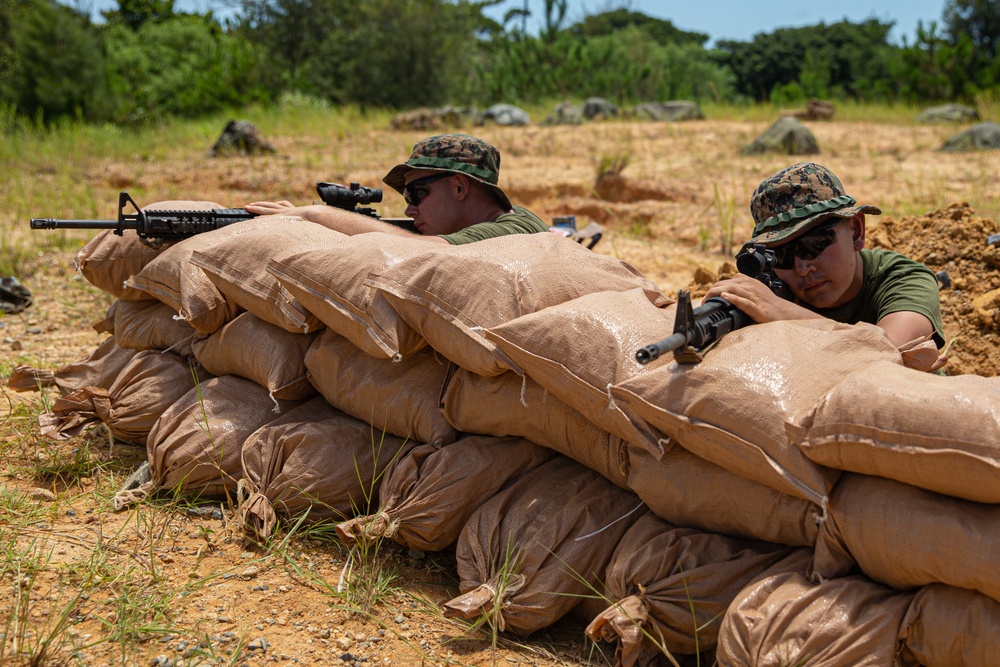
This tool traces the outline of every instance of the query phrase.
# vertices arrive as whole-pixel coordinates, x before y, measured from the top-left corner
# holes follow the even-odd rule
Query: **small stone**
[[[37,326],[31,326],[26,329],[26,333],[34,335],[40,334],[43,332],[42,331],[41,327]]]
[[[330,631],[327,627],[327,629],[322,629],[318,634],[318,636],[322,639],[328,639],[330,636]]]
[[[263,637],[262,637],[247,643],[247,649],[252,651],[255,650],[259,650],[265,653],[269,645]]]
[[[395,623],[400,624],[401,624],[405,623],[406,619],[402,614],[399,614],[393,619]]]
[[[51,501],[56,501],[56,495],[51,491],[41,488],[35,488],[29,493],[29,497],[34,500]]]
[[[260,571],[259,567],[251,565],[247,567],[240,572],[238,576],[242,579],[247,580],[255,578],[259,575]]]
[[[66,515],[69,516],[76,516],[77,514],[78,513],[74,510],[70,509],[66,511]]]
[[[161,554],[159,557],[162,562],[168,564],[172,563],[174,562],[174,558],[169,554]]]
[[[338,649],[345,651],[350,648],[354,645],[353,639],[346,637],[342,637],[335,640],[335,644]]]

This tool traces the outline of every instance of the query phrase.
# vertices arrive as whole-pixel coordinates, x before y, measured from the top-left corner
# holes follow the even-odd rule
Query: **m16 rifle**
[[[679,291],[676,317],[672,335],[636,351],[636,361],[641,364],[648,364],[668,352],[673,352],[677,363],[696,363],[702,360],[705,353],[720,340],[725,334],[753,323],[751,318],[728,301],[719,297],[712,297],[696,308],[692,306],[690,291]],[[748,242],[741,249],[736,258],[737,268],[739,272],[761,281],[776,294],[785,298],[786,289],[781,280],[776,277],[773,271],[776,261],[773,251],[760,244]]]
[[[120,192],[117,220],[65,220],[49,218],[31,218],[30,223],[31,229],[111,229],[120,237],[125,230],[135,230],[142,243],[158,248],[165,242],[180,240],[258,216],[241,208],[235,209],[223,208],[207,210],[142,210],[126,192]],[[352,181],[347,187],[333,183],[321,182],[316,184],[317,192],[325,204],[371,217],[381,219],[368,204],[382,202],[382,189],[364,187]],[[401,220],[387,219],[384,221],[403,226]],[[134,213],[125,212],[130,205]]]

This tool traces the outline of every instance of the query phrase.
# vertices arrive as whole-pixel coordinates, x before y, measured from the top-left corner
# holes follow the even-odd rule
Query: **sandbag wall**
[[[559,619],[595,589],[605,600],[591,615],[591,637],[617,641],[620,664],[633,664],[658,643],[681,654],[720,648],[720,664],[788,664],[805,645],[815,664],[833,664],[846,643],[878,665],[892,656],[943,665],[990,654],[985,635],[960,647],[935,631],[935,615],[957,595],[975,601],[975,626],[996,635],[998,461],[1000,386],[986,378],[932,376],[905,367],[901,355],[876,327],[817,321],[762,324],[731,333],[698,364],[681,366],[666,358],[645,368],[634,361],[635,350],[670,333],[674,303],[631,267],[553,235],[513,236],[452,248],[380,233],[347,237],[295,218],[267,215],[150,252],[133,237],[98,236],[78,259],[86,278],[119,298],[102,326],[120,343],[200,362],[198,386],[162,410],[146,439],[154,486],[215,495],[238,493],[247,532],[266,539],[278,521],[307,511],[317,520],[360,516],[339,531],[346,541],[384,536],[419,549],[457,548],[462,595],[445,605],[446,613],[470,617],[491,613],[500,628],[527,635]],[[774,594],[791,586],[809,587],[815,609],[842,607],[828,635],[748,637],[741,629],[755,613],[779,617]],[[900,640],[870,648],[864,612],[875,598]],[[701,621],[676,611],[678,593],[659,598],[639,591],[684,591]],[[937,531],[941,546],[931,548],[919,537]],[[457,460],[475,487],[453,476]],[[655,553],[628,545],[665,545]]]

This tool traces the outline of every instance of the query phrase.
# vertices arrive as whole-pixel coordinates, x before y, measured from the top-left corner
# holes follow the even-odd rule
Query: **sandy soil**
[[[18,525],[17,545],[43,544],[53,548],[53,564],[37,575],[28,624],[37,640],[70,601],[70,630],[81,664],[363,664],[576,665],[613,663],[613,647],[581,641],[581,619],[571,619],[528,639],[503,637],[495,650],[488,637],[440,616],[435,607],[458,593],[450,555],[423,556],[390,546],[386,557],[399,570],[398,590],[368,616],[348,612],[328,587],[336,588],[347,554],[342,547],[320,539],[297,539],[271,554],[247,544],[237,535],[229,506],[196,514],[181,504],[113,513],[108,498],[145,452],[123,444],[108,445],[102,430],[65,444],[40,441],[34,421],[45,396],[35,393],[16,394],[4,389],[9,412],[0,429],[7,464],[0,473],[4,487],[30,493],[39,487],[55,493],[52,500],[41,494],[42,516],[27,522],[11,509],[0,509],[0,529]],[[701,121],[675,124],[613,122],[575,127],[482,128],[474,131],[497,144],[503,152],[502,184],[513,200],[546,218],[573,213],[581,226],[594,220],[606,228],[596,251],[629,261],[668,292],[683,288],[702,289],[712,278],[733,269],[726,263],[750,230],[748,195],[762,178],[798,159],[780,156],[739,156],[736,150],[764,129],[763,124]],[[824,153],[814,159],[832,168],[859,202],[881,205],[886,215],[870,220],[869,246],[897,249],[949,275],[950,287],[941,290],[946,333],[954,340],[948,372],[996,375],[1000,318],[1000,246],[986,246],[986,236],[999,232],[1000,197],[995,176],[1000,170],[1000,154],[954,155],[934,151],[955,128],[833,122],[811,126]],[[118,189],[128,189],[140,200],[201,199],[236,207],[257,199],[312,200],[316,179],[377,185],[386,168],[403,158],[420,134],[384,130],[344,139],[312,136],[267,137],[279,148],[279,156],[209,161],[202,147],[180,147],[177,154],[152,163],[96,158],[84,178],[112,217]],[[103,337],[89,328],[112,302],[72,270],[73,250],[48,252],[31,261],[32,273],[20,277],[36,295],[36,303],[24,313],[0,319],[0,347],[8,359],[50,369],[85,356]],[[140,614],[145,630],[90,646],[140,623],[129,620],[127,598],[144,592],[161,604]],[[595,164],[608,155],[628,156],[629,164],[618,178],[596,180]],[[3,597],[12,605],[24,595],[23,573],[5,572]],[[389,191],[380,212],[390,217],[402,214],[402,199]],[[82,452],[87,460],[82,474],[64,466]],[[60,217],[61,212],[40,202],[37,215]],[[100,586],[86,581],[93,571],[104,572]],[[85,583],[86,596],[72,601]]]

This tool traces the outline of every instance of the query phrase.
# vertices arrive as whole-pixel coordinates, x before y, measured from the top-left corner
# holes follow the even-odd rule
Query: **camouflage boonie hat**
[[[405,184],[405,173],[415,169],[459,173],[463,174],[488,186],[494,193],[506,210],[510,210],[512,206],[508,197],[498,185],[500,164],[500,153],[495,147],[480,139],[467,134],[454,133],[433,136],[416,143],[407,162],[394,166],[382,181],[402,194]]]
[[[880,208],[870,205],[857,206],[855,198],[846,194],[842,182],[828,169],[813,162],[803,162],[783,169],[762,182],[751,196],[750,210],[755,222],[751,240],[759,243],[778,244],[788,242],[804,234],[817,225],[833,216],[849,218],[860,212],[878,215],[882,213]]]

